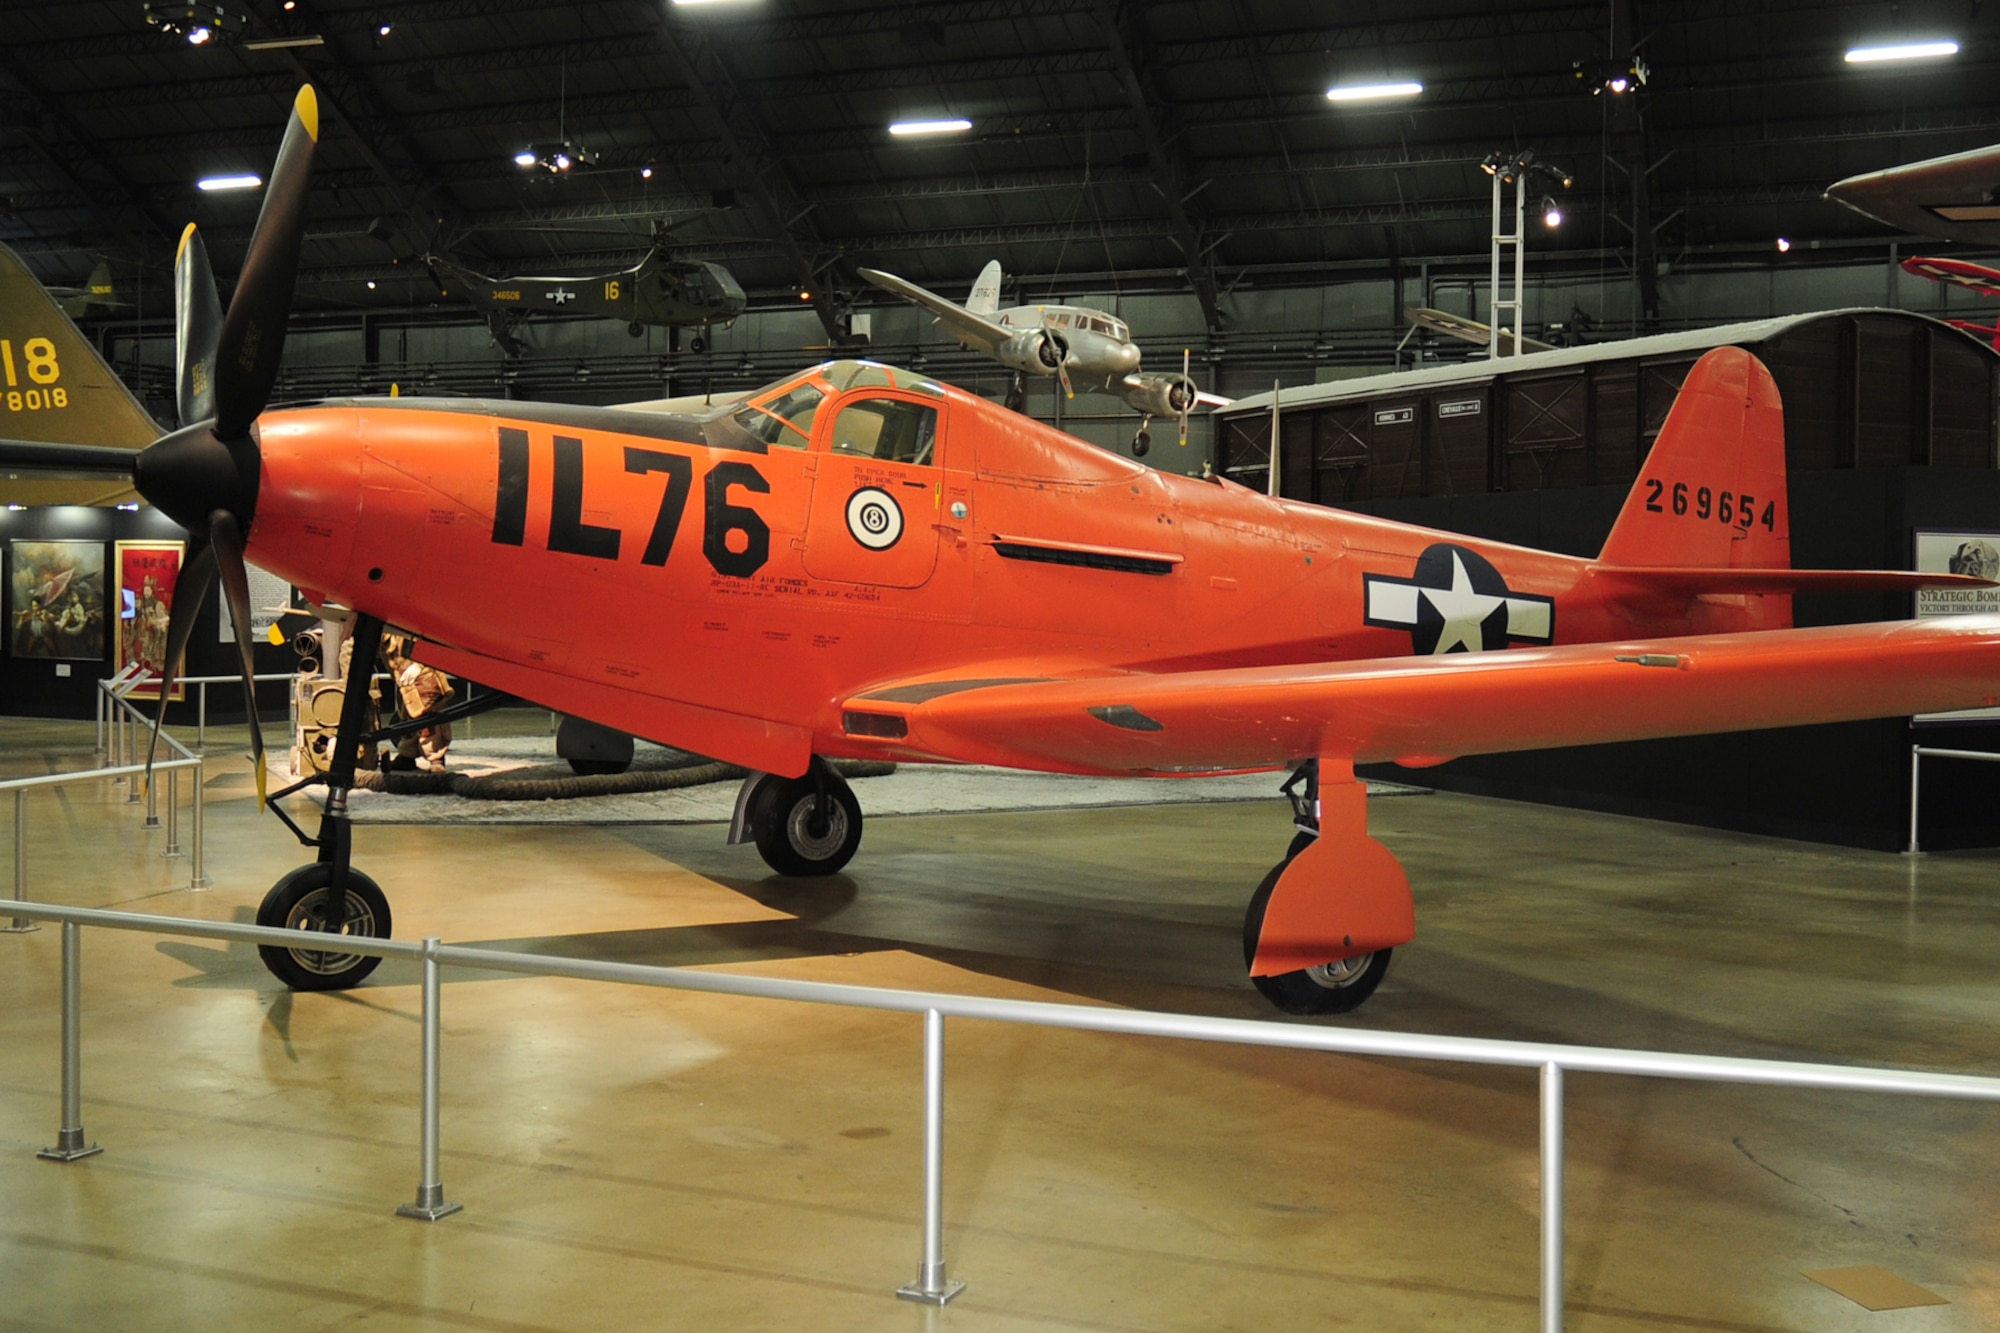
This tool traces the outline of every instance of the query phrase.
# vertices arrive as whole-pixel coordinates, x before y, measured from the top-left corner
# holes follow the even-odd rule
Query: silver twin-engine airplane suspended
[[[858,271],[868,282],[933,312],[938,323],[963,346],[977,349],[1017,374],[1008,405],[1018,407],[1026,374],[1056,377],[1069,397],[1078,389],[1114,394],[1143,417],[1133,442],[1133,453],[1142,457],[1150,446],[1149,424],[1154,417],[1175,417],[1185,442],[1187,417],[1197,405],[1222,406],[1233,400],[1200,391],[1185,369],[1171,376],[1140,372],[1141,354],[1124,320],[1092,308],[1056,304],[999,308],[1002,269],[998,261],[988,262],[962,306],[894,275],[864,267]]]

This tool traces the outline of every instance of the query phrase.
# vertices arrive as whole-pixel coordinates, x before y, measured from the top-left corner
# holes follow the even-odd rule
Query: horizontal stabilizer
[[[1976,588],[1997,586],[1992,581],[1965,575],[1886,570],[1818,570],[1694,567],[1621,566],[1598,564],[1590,567],[1590,576],[1610,600],[1624,600],[1632,595],[1686,598],[1706,593],[1727,595],[1910,591],[1947,587]]]

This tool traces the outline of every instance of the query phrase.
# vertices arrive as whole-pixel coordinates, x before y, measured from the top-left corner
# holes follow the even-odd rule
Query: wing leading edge
[[[904,704],[881,690],[848,703],[850,735],[898,738],[894,749],[941,759],[1080,773],[1167,776],[1266,769],[1315,755],[1428,764],[1463,755],[1842,721],[1993,705],[2000,697],[2000,615],[1967,615],[1918,621],[1752,632],[1328,664],[1025,682],[985,681]]]

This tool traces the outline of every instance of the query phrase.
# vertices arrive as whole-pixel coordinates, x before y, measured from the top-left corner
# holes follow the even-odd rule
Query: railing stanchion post
[[[25,827],[25,788],[15,788],[13,795],[13,897],[16,902],[25,901],[26,859],[27,841]],[[6,927],[0,927],[0,933],[29,933],[39,930],[39,923],[16,916]]]
[[[80,1036],[81,1011],[80,998],[80,928],[75,922],[64,922],[62,928],[63,987],[62,998],[62,1124],[57,1145],[37,1152],[39,1158],[67,1163],[102,1152],[101,1146],[86,1142],[81,1117]]]
[[[440,1020],[441,990],[436,952],[441,940],[431,936],[422,942],[422,1002],[421,1177],[414,1203],[398,1206],[397,1215],[432,1222],[462,1210],[463,1203],[446,1202],[440,1176],[439,1145]]]
[[[206,702],[207,681],[198,683],[198,705],[197,750],[205,750]]]
[[[1540,1137],[1541,1175],[1541,1327],[1544,1333],[1562,1333],[1564,1322],[1564,1079],[1561,1065],[1551,1060],[1541,1066]]]
[[[190,891],[198,891],[210,887],[213,882],[205,873],[204,851],[205,759],[197,753],[192,771],[193,790],[191,804],[191,840]]]
[[[105,682],[101,680],[97,682],[94,704],[94,755],[101,759],[106,755],[106,747],[104,725]]]
[[[1919,775],[1922,747],[1915,745],[1911,747],[1910,770],[1910,795],[1907,855],[1916,855],[1920,852],[1918,827],[1919,807]]]
[[[166,817],[167,845],[161,854],[163,858],[176,858],[183,854],[178,839],[178,766],[167,769],[167,806]]]
[[[127,756],[125,763],[129,765],[137,765],[137,709],[128,709],[126,738]],[[150,785],[138,775],[126,775],[127,788],[126,803],[136,803],[143,799],[141,789]]]
[[[925,1010],[924,1129],[924,1230],[923,1257],[917,1279],[897,1289],[899,1298],[942,1306],[963,1292],[966,1283],[948,1278],[943,1251],[943,1201],[944,1017],[937,1009]]]

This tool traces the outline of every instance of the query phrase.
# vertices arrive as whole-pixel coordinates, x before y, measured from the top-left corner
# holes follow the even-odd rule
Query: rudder
[[[1711,349],[1690,371],[1599,556],[1601,564],[1613,566],[1788,569],[1791,564],[1782,401],[1768,369],[1746,349],[1732,346]]]

